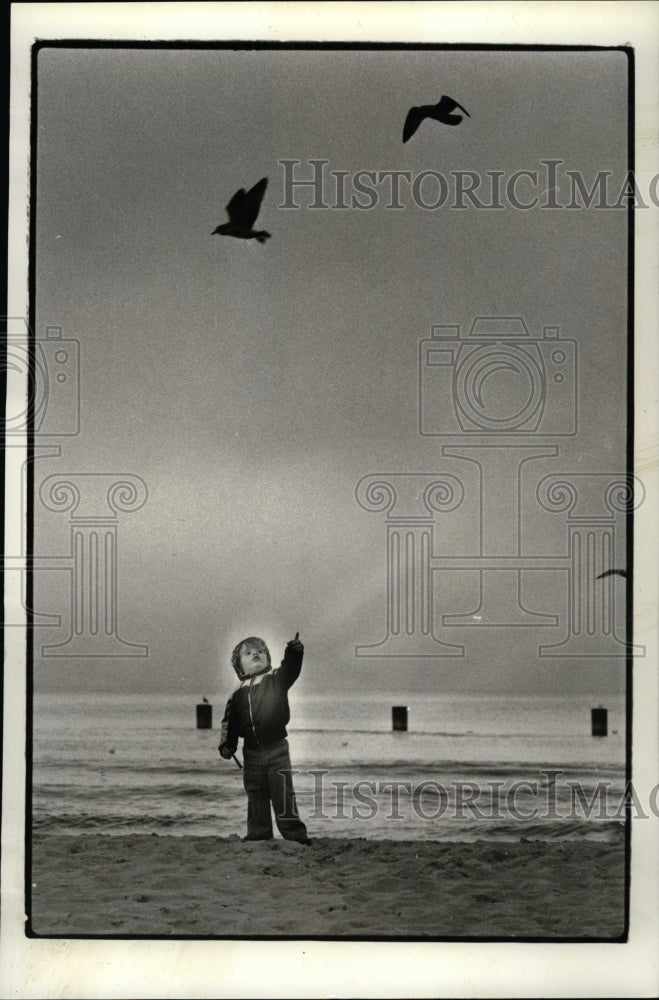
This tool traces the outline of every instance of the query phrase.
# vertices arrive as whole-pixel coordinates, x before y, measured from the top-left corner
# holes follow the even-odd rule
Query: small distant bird
[[[209,702],[208,700],[205,696],[202,698],[202,702],[205,704],[209,704]]]
[[[463,119],[462,115],[453,113],[457,107],[469,118],[470,116],[466,109],[453,99],[444,95],[436,105],[428,105],[413,107],[409,110],[404,124],[403,135],[403,143],[407,142],[417,130],[422,122],[427,118],[434,120],[443,124],[454,126],[458,125]]]
[[[626,570],[618,569],[609,569],[598,575],[597,579],[601,579],[609,576],[616,575],[626,578]]]
[[[261,204],[268,181],[266,177],[257,182],[247,193],[243,187],[235,193],[227,205],[226,210],[229,216],[229,222],[218,226],[212,234],[231,236],[244,239],[255,239],[260,243],[264,243],[271,235],[264,230],[258,231],[253,228],[260,209]]]

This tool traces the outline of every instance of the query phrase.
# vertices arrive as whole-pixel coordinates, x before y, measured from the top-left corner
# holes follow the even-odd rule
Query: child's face
[[[253,642],[251,643],[243,643],[240,650],[240,664],[242,671],[245,676],[251,676],[263,670],[270,662],[265,643],[261,642]]]

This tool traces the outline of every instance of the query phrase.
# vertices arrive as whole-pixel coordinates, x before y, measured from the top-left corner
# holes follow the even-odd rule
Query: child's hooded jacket
[[[234,668],[241,682],[227,702],[221,726],[221,738],[220,747],[225,747],[235,754],[239,738],[243,737],[245,749],[254,750],[263,749],[287,737],[286,726],[291,718],[287,692],[300,675],[303,657],[303,652],[287,646],[280,667],[274,670],[269,666],[265,672],[245,678],[238,665]]]

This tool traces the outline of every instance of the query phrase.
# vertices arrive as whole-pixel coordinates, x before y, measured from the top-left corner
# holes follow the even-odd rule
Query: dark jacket
[[[221,737],[220,748],[225,747],[235,754],[239,738],[243,737],[245,749],[255,750],[267,747],[285,738],[287,734],[286,727],[290,719],[290,711],[287,694],[288,690],[297,679],[301,671],[303,652],[287,647],[279,668],[245,679],[228,700],[221,726]]]

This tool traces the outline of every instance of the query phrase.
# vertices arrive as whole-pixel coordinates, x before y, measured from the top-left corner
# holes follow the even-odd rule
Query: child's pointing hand
[[[299,652],[303,652],[304,648],[303,644],[299,638],[299,632],[296,632],[295,639],[288,641],[287,647]]]

